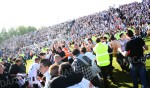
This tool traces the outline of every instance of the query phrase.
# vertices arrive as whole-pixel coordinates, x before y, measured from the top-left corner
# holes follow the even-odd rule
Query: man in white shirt
[[[125,51],[125,46],[128,41],[126,38],[126,36],[122,33],[120,34],[120,38],[119,43],[120,41],[122,51]]]
[[[45,58],[48,59],[49,59],[51,54],[50,55],[50,50],[48,48],[47,51]]]
[[[37,71],[39,70],[40,66],[39,64],[40,58],[36,57],[34,61],[35,61],[30,67],[28,71],[28,75],[29,81],[30,86],[33,87],[33,84],[38,84],[39,87],[41,87],[41,85],[39,81],[38,79],[37,81]]]
[[[42,59],[40,62],[40,71],[46,78],[46,80],[44,88],[48,88],[48,82],[49,82],[51,77],[49,72],[48,71],[51,64],[51,62],[47,59]]]
[[[129,62],[127,58],[128,57],[125,57],[120,53],[117,54],[117,59],[116,59],[122,69],[122,70],[126,70],[128,73],[130,71],[129,68],[130,63]],[[121,33],[120,36],[120,40],[119,40],[121,47],[120,47],[122,51],[125,51],[125,48],[126,44],[128,41],[123,33]]]
[[[69,87],[66,88],[95,88],[90,82],[90,81],[84,78],[83,78],[81,82],[76,84]]]
[[[82,51],[81,52],[87,56],[88,57],[90,57],[88,58],[92,60],[92,65],[93,63],[96,59],[96,57],[92,52],[91,48],[87,47],[86,48],[84,47],[80,50],[84,50]]]

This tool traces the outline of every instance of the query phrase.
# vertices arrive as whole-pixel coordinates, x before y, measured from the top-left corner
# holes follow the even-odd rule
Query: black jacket
[[[73,74],[66,76],[62,76],[53,78],[49,83],[49,87],[47,88],[64,88],[75,85],[76,84],[81,82],[83,77],[83,74],[81,73],[73,73]]]
[[[2,73],[4,74],[0,74],[0,88],[19,88],[19,85],[17,83],[17,79],[13,78],[12,80],[10,76],[10,75],[6,73]]]

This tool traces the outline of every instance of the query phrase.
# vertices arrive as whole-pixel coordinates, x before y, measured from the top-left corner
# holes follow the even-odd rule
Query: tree
[[[23,35],[23,34],[27,33],[27,27],[24,26],[20,26],[16,29],[19,34],[19,35]]]
[[[8,33],[7,33],[5,28],[2,28],[1,35],[2,36],[4,40],[9,38],[9,37]]]
[[[9,28],[11,29],[8,29],[9,36],[12,37],[17,35],[17,31],[13,28]]]
[[[0,32],[0,44],[3,42],[3,38]]]
[[[37,29],[36,28],[32,26],[28,26],[27,29],[28,32],[36,31]]]
[[[8,29],[8,33],[5,28],[2,28],[2,30],[0,34],[0,44],[4,41],[12,37],[19,35],[23,35],[30,32],[38,30],[34,27],[32,26],[25,27],[27,26],[19,26],[16,28],[12,28]]]

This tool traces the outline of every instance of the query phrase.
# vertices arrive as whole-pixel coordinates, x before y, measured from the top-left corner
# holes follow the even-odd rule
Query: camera
[[[143,56],[147,59],[150,59],[150,53],[148,53]]]

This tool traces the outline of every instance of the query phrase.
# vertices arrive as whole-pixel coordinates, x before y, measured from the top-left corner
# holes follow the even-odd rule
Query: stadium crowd
[[[12,37],[12,38],[7,40],[0,46],[1,50],[0,53],[1,57],[0,66],[0,77],[1,88],[20,88],[18,87],[39,88],[43,87],[46,88],[92,88],[96,87],[101,88],[109,88],[108,78],[111,78],[112,83],[116,84],[116,80],[113,76],[113,70],[112,61],[113,57],[115,57],[121,68],[127,72],[128,74],[130,71],[133,79],[133,84],[134,88],[138,88],[138,78],[141,80],[142,88],[147,88],[148,85],[146,77],[145,66],[145,60],[143,59],[141,60],[141,57],[144,57],[143,51],[148,49],[143,39],[150,36],[150,2],[145,0],[142,2],[135,2],[128,4],[123,5],[118,8],[111,7],[108,11],[104,11],[90,15],[79,18],[71,21],[69,21],[33,32],[24,35]],[[32,63],[28,71],[27,77],[23,76],[26,71],[26,62],[28,59],[32,59],[34,63]],[[138,68],[140,70],[139,75],[140,77],[137,77],[137,71],[133,70]],[[139,62],[132,61],[133,57],[140,60]],[[7,80],[11,80],[8,84]],[[103,78],[103,80],[100,79]]]

